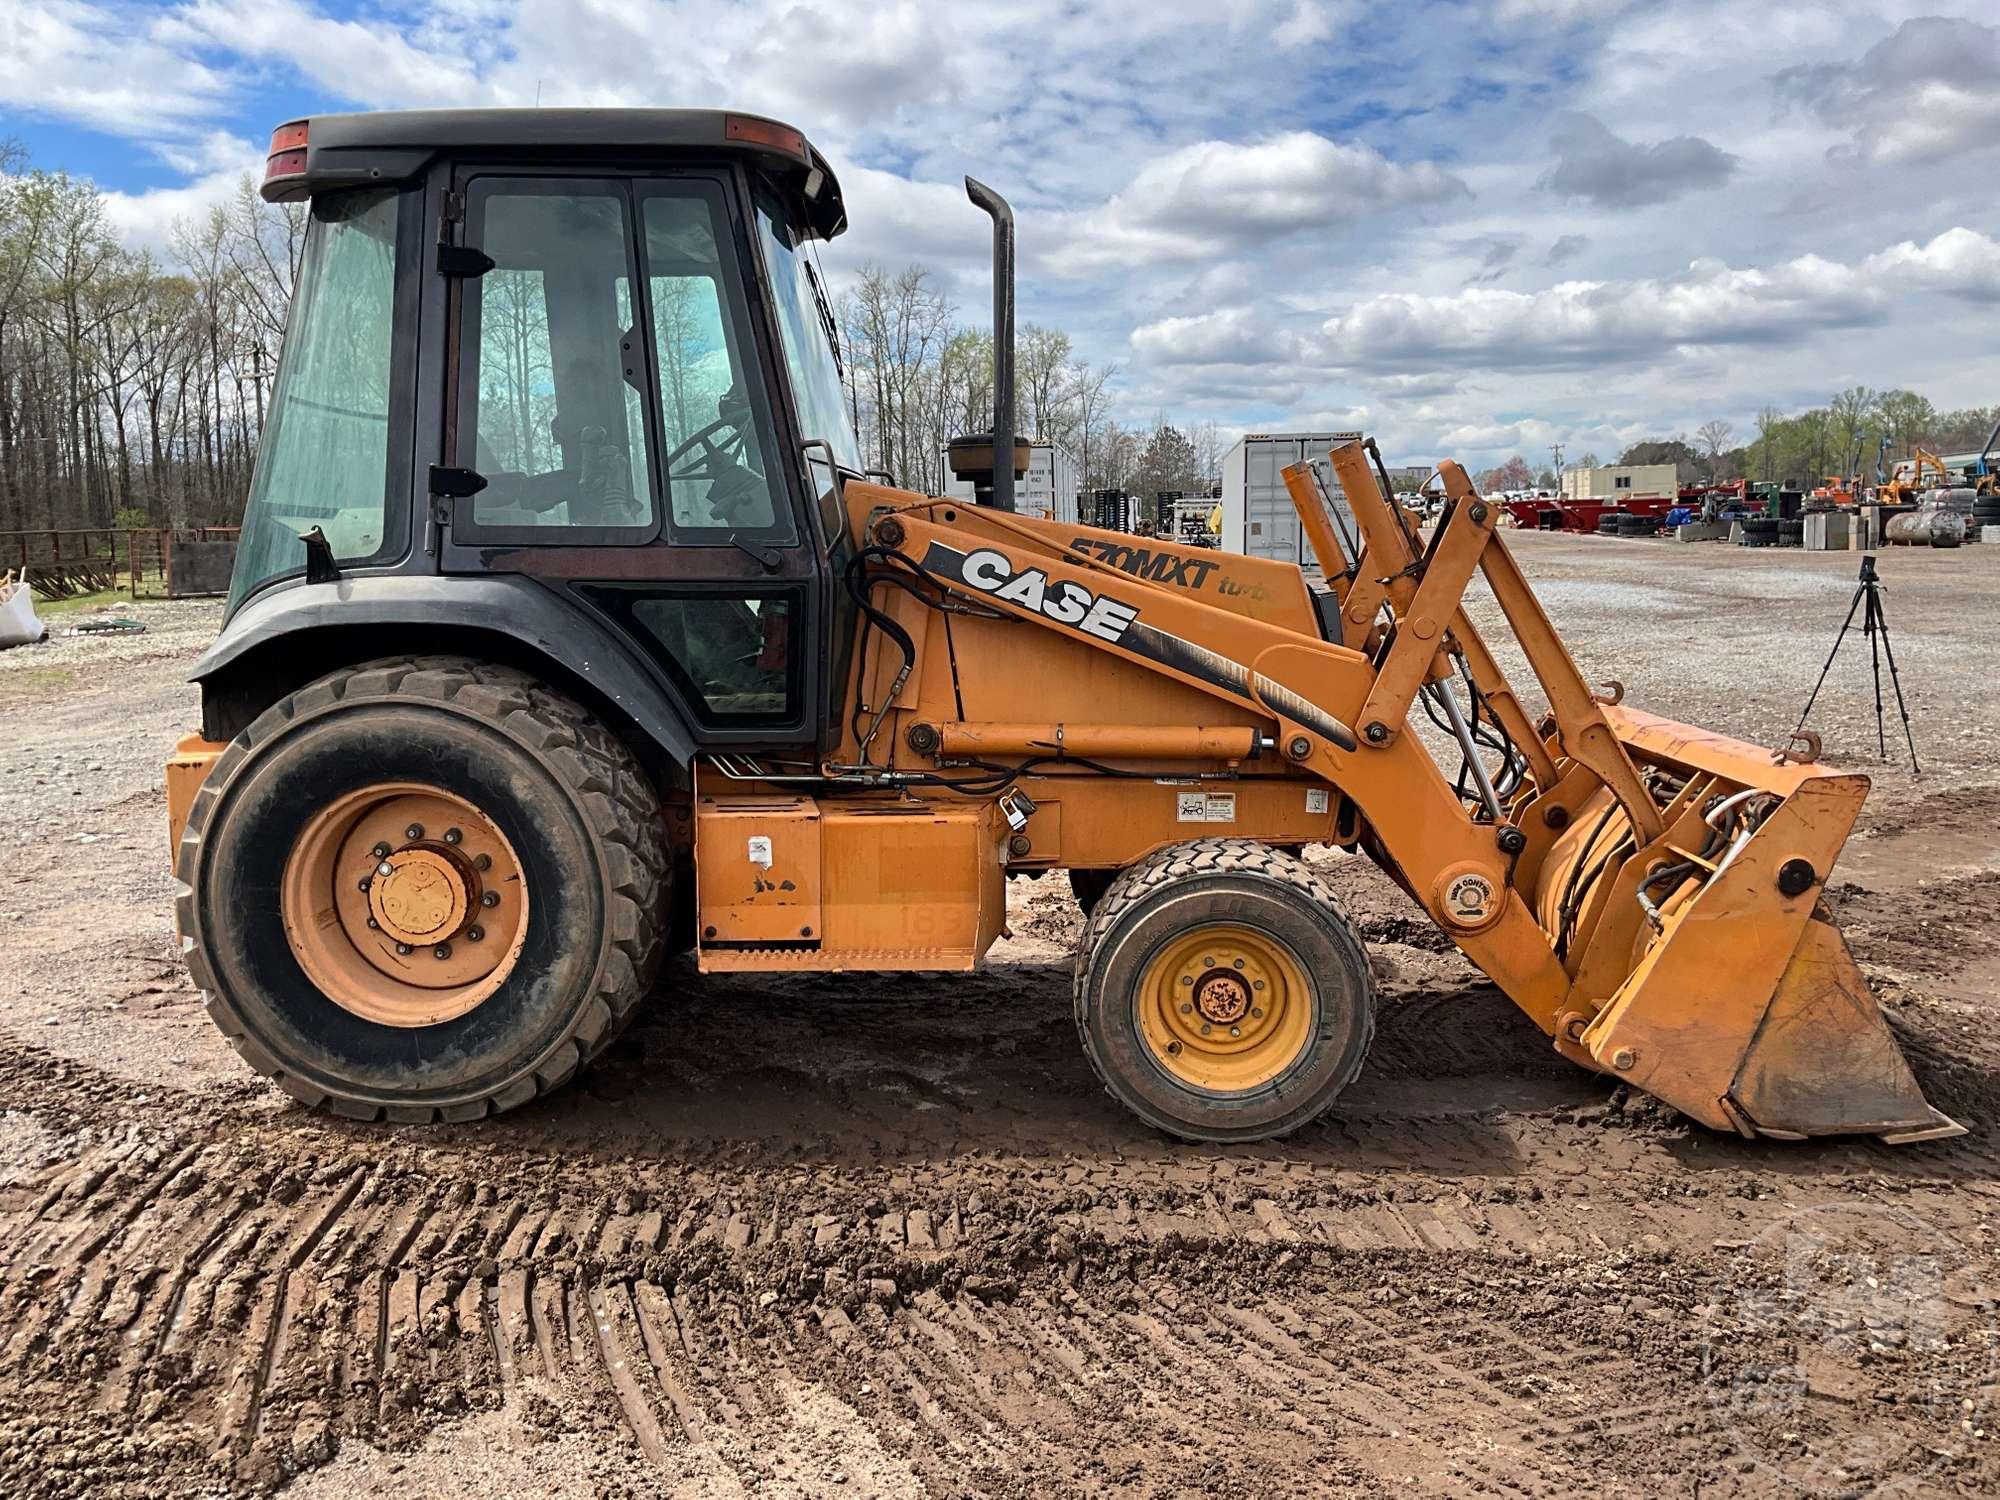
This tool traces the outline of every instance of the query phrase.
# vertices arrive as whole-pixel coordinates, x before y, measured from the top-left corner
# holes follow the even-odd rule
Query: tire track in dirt
[[[1588,1338],[1542,1333],[1478,1309],[1493,1278],[1635,1262],[1701,1265],[1775,1216],[1768,1165],[1679,1164],[1672,1133],[1540,1121],[1533,1180],[1301,1168],[1300,1154],[1248,1162],[1168,1155],[1111,1166],[958,1162],[923,1186],[893,1162],[814,1185],[807,1170],[659,1162],[586,1165],[514,1182],[478,1148],[314,1129],[318,1152],[299,1153],[299,1130],[192,1118],[94,1140],[0,1189],[1,1378],[31,1414],[36,1393],[196,1437],[204,1471],[255,1486],[322,1461],[350,1436],[390,1447],[536,1391],[567,1420],[603,1424],[660,1473],[679,1473],[694,1451],[751,1490],[772,1479],[797,1390],[831,1390],[879,1448],[933,1492],[1048,1493],[1133,1478],[1131,1448],[1109,1438],[1137,1412],[1158,1436],[1146,1482],[1200,1485],[1218,1473],[1285,1494],[1305,1481],[1371,1485],[1392,1475],[1421,1492],[1550,1493],[1578,1480],[1577,1456],[1616,1447],[1697,1462],[1713,1423],[1694,1386],[1637,1365],[1605,1319]],[[1852,1159],[1851,1185],[1897,1179],[1902,1201],[1934,1224],[1972,1229],[1992,1205],[1964,1169],[1991,1155],[1851,1146],[1814,1151],[1822,1168]],[[1411,1120],[1398,1143],[1496,1165],[1486,1122]],[[1408,1287],[1462,1289],[1468,1303],[1411,1321],[1402,1304]],[[1364,1160],[1382,1120],[1345,1125]],[[1250,1449],[1217,1435],[1260,1433]]]

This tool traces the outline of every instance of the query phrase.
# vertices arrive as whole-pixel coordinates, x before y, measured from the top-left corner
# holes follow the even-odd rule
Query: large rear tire
[[[658,796],[627,747],[577,705],[515,670],[449,656],[376,661],[328,675],[278,702],[230,743],[197,795],[177,854],[178,922],[189,966],[212,1018],[249,1064],[305,1103],[351,1117],[421,1122],[470,1119],[511,1108],[559,1086],[615,1037],[650,987],[661,959],[668,859]]]
[[[1164,849],[1123,871],[1096,905],[1080,945],[1074,983],[1075,1018],[1086,1054],[1108,1091],[1152,1126],[1183,1139],[1217,1144],[1282,1136],[1319,1116],[1358,1074],[1373,1036],[1373,978],[1359,937],[1332,892],[1303,861],[1281,850],[1246,840],[1206,840]]]

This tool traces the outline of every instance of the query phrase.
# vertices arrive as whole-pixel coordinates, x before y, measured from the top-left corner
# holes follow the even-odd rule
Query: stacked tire
[[[1800,519],[1779,520],[1776,524],[1776,544],[1781,547],[1803,547],[1804,522]]]
[[[2000,490],[1980,495],[1974,501],[1968,529],[1968,539],[1979,536],[1981,527],[2000,527]]]
[[[1657,517],[1645,515],[1627,513],[1618,518],[1618,534],[1627,538],[1647,537],[1657,535],[1660,528],[1660,522]]]
[[[1615,536],[1619,534],[1620,513],[1607,511],[1599,515],[1596,525],[1597,534],[1603,536]]]
[[[1775,518],[1753,517],[1741,521],[1742,532],[1741,541],[1743,545],[1751,547],[1766,547],[1778,545],[1780,522]]]

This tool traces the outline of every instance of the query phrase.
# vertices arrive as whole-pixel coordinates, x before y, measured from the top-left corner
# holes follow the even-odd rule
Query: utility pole
[[[1556,489],[1559,496],[1562,492],[1563,488],[1562,480],[1563,472],[1563,448],[1559,442],[1551,445],[1554,472],[1556,479]]]

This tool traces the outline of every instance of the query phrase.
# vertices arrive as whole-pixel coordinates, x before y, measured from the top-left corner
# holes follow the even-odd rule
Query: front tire
[[[423,1122],[474,1118],[511,1108],[559,1086],[615,1037],[650,987],[661,960],[668,860],[657,794],[627,748],[580,707],[515,670],[450,656],[377,661],[331,674],[282,699],[230,743],[197,795],[177,855],[178,921],[190,970],[216,1023],[250,1065],[307,1104],[356,1118]]]
[[[1074,983],[1075,1018],[1086,1054],[1108,1091],[1152,1126],[1186,1140],[1220,1144],[1285,1135],[1320,1115],[1359,1072],[1373,1036],[1373,977],[1360,941],[1329,887],[1296,856],[1247,840],[1206,840],[1165,849],[1120,873],[1095,908],[1080,944]]]

